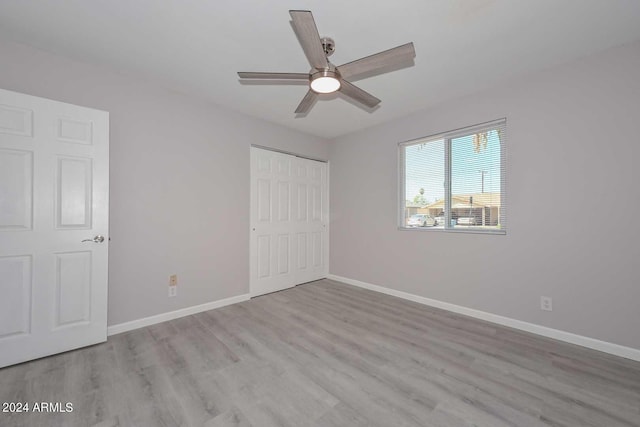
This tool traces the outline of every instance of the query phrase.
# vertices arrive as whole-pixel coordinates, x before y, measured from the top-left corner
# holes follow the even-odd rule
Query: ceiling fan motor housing
[[[335,49],[335,43],[333,39],[329,37],[322,37],[321,40],[322,46],[325,53],[327,57],[331,56],[334,53]]]

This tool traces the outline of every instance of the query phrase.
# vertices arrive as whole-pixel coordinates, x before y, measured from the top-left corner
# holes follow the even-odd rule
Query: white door
[[[324,278],[328,276],[329,235],[328,222],[328,180],[326,163],[303,158],[295,157],[293,173],[294,178],[292,192],[292,205],[291,209],[293,218],[292,230],[294,234],[293,257],[295,284],[299,284]]]
[[[108,113],[8,91],[0,89],[0,367],[100,342],[106,341],[108,237],[108,160],[109,130]]]
[[[285,289],[303,283],[326,277],[328,272],[328,189],[327,164],[282,153],[251,147],[251,176],[250,285],[251,297]]]

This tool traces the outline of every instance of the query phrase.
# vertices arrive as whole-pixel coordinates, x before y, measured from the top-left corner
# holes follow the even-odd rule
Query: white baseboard
[[[522,321],[486,312],[465,307],[416,295],[336,275],[329,274],[327,278],[333,280],[355,286],[397,297],[464,315],[524,331],[588,348],[634,360],[640,361],[640,350],[563,331]]]
[[[249,300],[250,294],[244,294],[199,305],[189,307],[140,319],[114,325],[108,327],[107,334],[109,336],[148,326],[167,321],[214,309]]]

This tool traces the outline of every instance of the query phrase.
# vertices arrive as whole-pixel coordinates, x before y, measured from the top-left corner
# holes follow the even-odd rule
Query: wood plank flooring
[[[73,413],[0,413],[0,426],[101,426],[189,426],[320,427],[343,426],[419,427],[492,426],[568,426],[595,427],[640,426],[640,363],[521,332],[325,279],[242,303],[110,337],[106,343],[10,367],[0,370],[0,402],[72,402]]]

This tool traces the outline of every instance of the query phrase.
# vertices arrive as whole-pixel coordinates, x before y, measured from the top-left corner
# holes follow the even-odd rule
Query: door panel
[[[262,223],[267,223],[271,221],[271,183],[269,179],[259,178],[257,184],[257,200],[258,206],[257,208],[258,212],[258,216],[257,220]]]
[[[317,222],[322,221],[322,202],[321,189],[319,184],[313,184],[311,187],[311,199],[312,205],[311,209],[312,215],[312,221]]]
[[[290,255],[289,238],[289,234],[282,234],[278,236],[277,242],[278,264],[278,274],[285,275],[289,273],[289,261]]]
[[[313,267],[318,268],[322,266],[323,256],[322,257],[323,247],[323,242],[322,236],[320,232],[315,232],[311,234],[312,238],[312,251]]]
[[[258,235],[257,238],[257,259],[258,273],[257,277],[260,279],[264,279],[270,277],[271,273],[270,265],[271,263],[271,235]]]
[[[108,154],[109,144],[108,113],[0,89],[0,295],[0,367],[100,342],[106,340],[108,240]],[[96,234],[106,237],[102,243],[95,243],[91,240]]]
[[[58,119],[58,135],[57,139],[64,142],[92,145],[93,141],[93,124],[89,121],[80,121],[62,117]]]
[[[33,196],[32,192],[33,174],[33,157],[31,152],[23,151],[0,149],[0,182],[2,186],[2,199],[0,199],[0,230],[29,230],[32,226],[32,214]]]
[[[307,233],[299,232],[298,234],[297,232],[298,242],[297,241],[298,246],[297,251],[298,255],[298,259],[297,268],[302,271],[306,270],[307,266]]]
[[[31,137],[32,135],[32,123],[33,111],[29,109],[26,109],[14,106],[0,104],[0,133],[10,134]]]
[[[90,308],[91,302],[90,298],[91,286],[91,262],[92,255],[90,251],[79,251],[81,252],[62,253],[56,254],[56,276],[57,280],[56,305],[56,315],[57,321],[55,326],[59,327],[81,322],[88,322],[90,319]]]
[[[297,197],[298,199],[298,210],[297,221],[307,221],[307,207],[308,199],[307,184],[303,183],[300,183],[297,185],[298,189]]]
[[[92,200],[92,163],[91,159],[84,158],[58,158],[57,169],[57,186],[56,190],[57,196],[56,200],[57,228],[86,229],[91,228]]]
[[[30,333],[31,313],[31,285],[32,287],[31,274],[32,264],[30,256],[15,256],[11,257],[0,257],[0,276],[3,281],[3,297],[0,301],[0,339],[10,336],[12,336]]]
[[[328,271],[326,250],[328,250],[328,200],[327,167],[325,163],[252,147],[251,152],[251,216],[250,273],[251,295],[255,296],[288,288],[298,284],[326,277]]]
[[[282,222],[289,221],[290,206],[290,202],[289,193],[290,182],[286,181],[278,181],[278,220]]]

